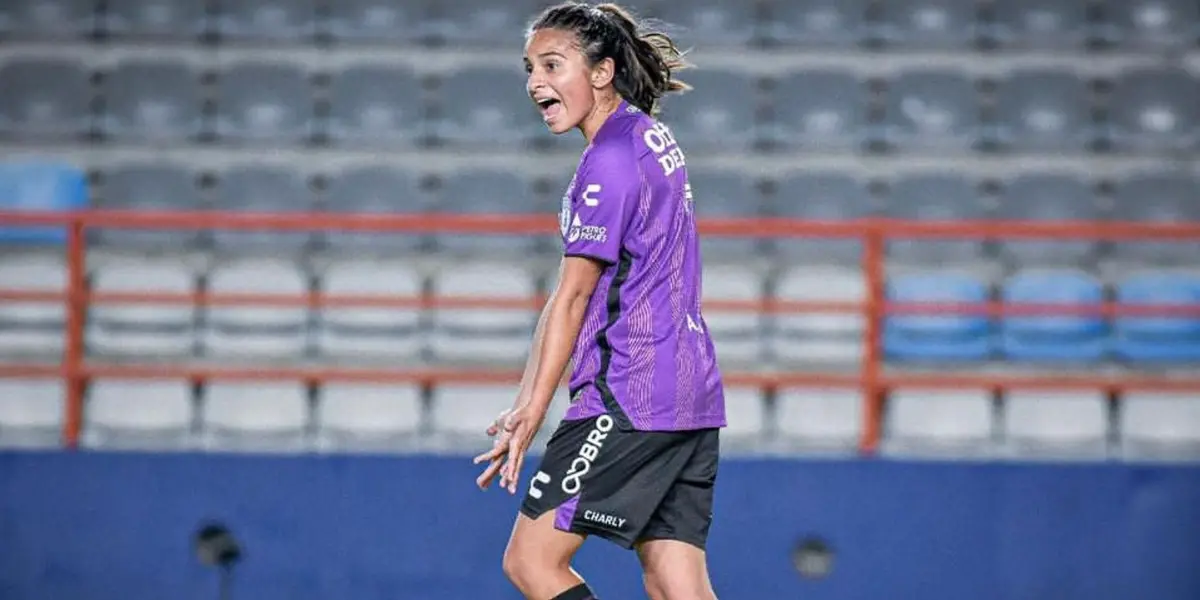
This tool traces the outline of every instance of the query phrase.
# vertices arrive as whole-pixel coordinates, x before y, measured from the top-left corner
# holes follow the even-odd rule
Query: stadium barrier
[[[338,307],[538,308],[545,298],[513,299],[432,296],[408,297],[357,296],[310,293],[303,295],[181,293],[92,293],[86,282],[87,234],[88,229],[250,230],[321,230],[400,233],[413,232],[540,235],[558,230],[553,216],[423,214],[419,215],[275,214],[220,212],[151,212],[84,210],[57,212],[0,211],[0,226],[7,228],[62,228],[66,230],[67,286],[61,293],[0,288],[0,302],[65,302],[67,309],[65,350],[60,364],[0,364],[0,377],[63,378],[67,384],[63,443],[76,448],[81,428],[85,383],[94,378],[225,380],[367,381],[381,383],[515,383],[521,374],[507,370],[457,369],[380,369],[329,367],[237,367],[147,364],[108,364],[85,357],[84,327],[89,304],[124,303]],[[1073,222],[917,222],[875,218],[833,222],[724,218],[700,220],[700,232],[709,237],[750,236],[761,238],[857,238],[864,245],[861,264],[867,291],[864,302],[786,301],[705,301],[705,311],[859,313],[865,317],[863,356],[858,372],[727,372],[727,384],[773,390],[786,387],[848,388],[861,390],[864,425],[859,447],[864,455],[875,454],[880,441],[884,394],[896,388],[939,389],[960,388],[1129,391],[1200,391],[1200,379],[1141,375],[1033,375],[974,373],[894,373],[884,370],[881,328],[888,314],[985,314],[989,316],[1071,314],[1200,316],[1200,305],[1136,306],[1106,301],[1097,305],[976,303],[903,303],[886,300],[885,243],[892,239],[1014,239],[1200,240],[1200,225]]]

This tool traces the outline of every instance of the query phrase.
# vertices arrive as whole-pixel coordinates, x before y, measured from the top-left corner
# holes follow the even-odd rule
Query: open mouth
[[[561,101],[554,98],[545,98],[536,101],[537,106],[543,117],[543,120],[547,122],[559,114],[561,110]]]

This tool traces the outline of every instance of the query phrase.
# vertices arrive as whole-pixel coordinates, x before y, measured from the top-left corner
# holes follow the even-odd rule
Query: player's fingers
[[[486,490],[500,469],[503,463],[499,460],[493,460],[478,478],[476,482],[478,487],[482,490]]]
[[[492,449],[477,456],[473,460],[474,464],[479,464],[486,461],[493,460],[501,456],[508,451],[508,444],[495,444]]]
[[[509,489],[510,493],[515,494],[516,490],[516,484],[523,465],[524,451],[520,451],[515,456],[509,459],[515,459],[515,463],[512,469],[512,476],[510,479],[510,487]]]

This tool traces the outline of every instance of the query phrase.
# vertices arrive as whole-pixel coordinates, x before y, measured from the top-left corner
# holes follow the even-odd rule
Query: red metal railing
[[[541,308],[544,297],[522,299],[481,297],[329,295],[317,292],[299,295],[130,292],[91,292],[86,286],[86,230],[92,228],[266,230],[332,230],[388,232],[446,232],[492,234],[545,234],[558,230],[553,216],[276,214],[88,211],[65,213],[0,212],[0,227],[66,227],[67,286],[60,293],[0,288],[0,302],[66,302],[66,342],[61,364],[0,364],[0,377],[61,378],[66,382],[67,406],[63,437],[66,446],[76,447],[82,420],[84,390],[88,381],[94,378],[224,380],[258,380],[297,379],[310,382],[345,381],[436,384],[447,381],[466,383],[515,383],[521,374],[508,370],[425,368],[403,369],[324,367],[223,367],[191,365],[107,364],[84,357],[84,322],[89,304],[129,303],[335,307]],[[786,387],[858,388],[863,394],[862,452],[873,454],[879,441],[884,394],[898,387],[928,389],[981,388],[990,389],[1200,391],[1200,378],[1165,378],[1152,376],[945,374],[888,374],[883,367],[880,326],[888,314],[934,313],[1004,315],[1015,314],[1200,315],[1200,306],[1134,306],[1105,303],[1083,306],[987,303],[964,304],[888,302],[885,297],[884,243],[890,238],[956,238],[1156,240],[1200,239],[1200,226],[1179,224],[975,222],[911,222],[869,218],[852,222],[817,222],[776,219],[705,219],[699,225],[704,236],[858,238],[864,243],[862,266],[867,292],[863,302],[706,300],[705,311],[860,313],[865,318],[863,359],[858,373],[726,372],[727,385],[776,389]]]

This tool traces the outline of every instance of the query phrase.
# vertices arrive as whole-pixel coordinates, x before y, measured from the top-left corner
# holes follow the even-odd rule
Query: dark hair
[[[672,77],[672,72],[690,66],[683,59],[682,53],[668,35],[660,31],[650,30],[639,24],[630,12],[615,4],[608,3],[595,5],[573,2],[566,2],[546,9],[530,26],[528,35],[540,29],[558,29],[574,32],[589,63],[593,65],[606,58],[612,58],[615,66],[613,85],[622,98],[647,114],[656,115],[659,109],[659,100],[667,93],[685,91],[691,89],[687,84]]]

